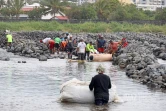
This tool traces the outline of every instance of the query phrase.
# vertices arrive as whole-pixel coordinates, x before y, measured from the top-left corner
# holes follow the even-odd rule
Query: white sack
[[[72,80],[65,82],[67,83],[62,84],[62,86],[60,88],[60,98],[59,98],[61,102],[68,102],[83,103],[94,103],[94,95],[93,91],[90,91],[89,88],[89,84],[90,82],[81,81],[75,78],[72,79]],[[112,84],[112,88],[109,91],[110,96],[109,97],[109,102],[122,102],[118,96],[116,92],[116,86]]]

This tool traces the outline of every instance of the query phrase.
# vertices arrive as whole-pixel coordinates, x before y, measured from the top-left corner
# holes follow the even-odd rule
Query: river
[[[113,66],[111,62],[86,62],[81,64],[76,62],[68,63],[66,59],[50,59],[47,61],[38,61],[38,59],[28,58],[13,55],[12,53],[8,53],[4,50],[0,48],[0,56],[9,56],[11,61],[0,61],[0,111],[102,111],[161,111],[165,111],[166,107],[166,93],[150,89],[145,85],[143,85],[134,80],[130,79],[126,76],[124,71],[119,69],[115,66]],[[100,63],[106,67],[106,74],[110,76],[112,82],[117,86],[117,90],[118,94],[124,101],[123,103],[111,103],[107,105],[102,107],[98,107],[92,104],[63,103],[59,102],[58,99],[60,92],[59,86],[65,82],[74,78],[85,81],[90,81],[93,76],[97,74],[95,69]],[[26,63],[18,63],[18,61],[26,61]],[[160,61],[164,64],[166,63],[165,61]]]

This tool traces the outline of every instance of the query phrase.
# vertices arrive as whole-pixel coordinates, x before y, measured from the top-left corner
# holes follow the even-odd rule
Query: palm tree
[[[4,4],[5,6],[5,1],[4,0],[0,0],[0,10],[3,6]]]
[[[41,0],[40,2],[41,8],[42,6],[45,10],[45,15],[47,15],[49,13],[55,17],[55,14],[61,10],[64,10],[64,8],[61,3],[60,0]]]
[[[119,3],[119,1],[117,0],[100,0],[96,2],[95,5],[94,5],[99,19],[101,20],[105,20],[109,18],[110,14],[116,9]]]
[[[20,18],[19,17],[20,11],[21,13],[21,9],[25,4],[25,0],[10,0],[11,7],[10,5],[11,13],[12,15],[16,15],[16,19]]]

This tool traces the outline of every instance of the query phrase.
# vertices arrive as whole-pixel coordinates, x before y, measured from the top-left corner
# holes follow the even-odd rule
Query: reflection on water
[[[119,69],[115,66],[112,66],[111,62],[102,62],[101,64],[106,67],[106,73],[110,76],[112,81],[117,87],[117,91],[120,96],[125,102],[123,103],[112,103],[106,106],[98,107],[92,104],[63,103],[58,102],[59,92],[59,86],[65,82],[73,78],[77,78],[77,79],[86,81],[90,81],[92,77],[96,74],[96,68],[99,64],[99,62],[89,62],[81,63],[73,62],[69,63],[63,59],[55,59],[49,60],[45,62],[38,61],[37,59],[33,59],[14,56],[11,54],[7,55],[11,57],[11,61],[0,61],[0,104],[0,111],[60,111],[165,111],[166,107],[165,102],[166,104],[166,93],[155,91],[150,90],[145,86],[131,79],[127,78],[124,72]],[[18,61],[25,61],[28,63],[18,63]],[[0,55],[4,52],[0,49]]]

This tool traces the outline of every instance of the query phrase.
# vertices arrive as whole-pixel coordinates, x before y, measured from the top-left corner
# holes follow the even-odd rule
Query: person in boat
[[[96,42],[97,46],[97,51],[100,53],[104,53],[106,41],[105,41],[103,36],[101,35],[100,34],[98,39],[97,40],[97,44]]]
[[[77,46],[77,48],[78,56],[79,60],[83,61],[85,58],[85,53],[86,45],[83,39],[81,39]]]
[[[87,56],[87,60],[89,60],[89,57],[90,53],[95,53],[95,50],[93,45],[91,41],[86,45],[86,48],[85,59]]]
[[[108,103],[109,99],[109,89],[111,89],[111,82],[110,77],[104,74],[105,70],[105,68],[103,66],[99,65],[96,70],[98,73],[98,74],[93,77],[92,78],[91,83],[90,81],[89,87],[90,91],[93,91],[94,88],[94,90],[95,104],[98,105],[103,105]]]

